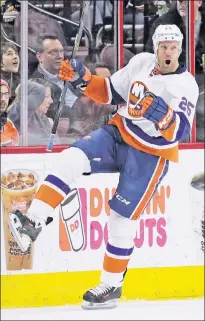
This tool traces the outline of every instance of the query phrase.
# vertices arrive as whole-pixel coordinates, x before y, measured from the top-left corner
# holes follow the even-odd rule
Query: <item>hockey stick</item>
[[[65,97],[68,87],[69,82],[64,82],[64,87],[61,93],[57,110],[55,116],[53,125],[49,139],[49,143],[48,141],[46,152],[47,151],[51,152],[54,142],[56,132],[59,121],[64,105]],[[84,18],[88,11],[89,6],[90,4],[90,0],[88,1],[84,1],[82,12],[80,19],[79,27],[78,31],[76,35],[74,46],[72,51],[70,59],[76,57],[76,54],[79,48],[80,41],[82,36],[84,25]]]

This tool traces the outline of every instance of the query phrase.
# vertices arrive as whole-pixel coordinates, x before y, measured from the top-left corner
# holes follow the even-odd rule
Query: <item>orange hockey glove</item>
[[[66,81],[70,81],[74,88],[78,87],[82,89],[81,86],[86,88],[87,84],[90,82],[92,75],[89,69],[87,67],[86,68],[82,62],[76,59],[71,59],[70,62],[67,58],[67,60],[63,61],[60,65],[58,77],[62,80]]]

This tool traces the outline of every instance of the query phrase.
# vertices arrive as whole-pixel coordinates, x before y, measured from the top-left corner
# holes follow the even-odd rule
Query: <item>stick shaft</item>
[[[68,87],[68,82],[64,82],[64,87],[61,93],[61,95],[59,101],[58,108],[57,108],[55,116],[53,125],[47,146],[47,151],[51,152],[54,142],[54,140],[58,125],[61,114],[64,106],[65,98]],[[76,57],[76,54],[79,48],[80,43],[84,27],[85,19],[84,19],[88,11],[89,6],[90,4],[90,0],[88,1],[84,1],[83,6],[82,12],[79,25],[79,28],[75,38],[75,42],[73,48],[70,59]]]

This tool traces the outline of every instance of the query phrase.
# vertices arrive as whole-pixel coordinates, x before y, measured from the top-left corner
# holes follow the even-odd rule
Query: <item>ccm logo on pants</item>
[[[120,195],[116,192],[115,195],[118,200],[126,205],[129,205],[130,203],[130,201],[128,201],[125,199]]]

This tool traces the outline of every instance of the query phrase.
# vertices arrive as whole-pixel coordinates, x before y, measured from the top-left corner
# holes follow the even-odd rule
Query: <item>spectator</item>
[[[15,41],[14,28],[14,23],[15,19],[19,13],[19,10],[20,4],[18,1],[14,0],[8,0],[4,1],[1,0],[0,2],[1,14],[1,27],[2,29],[10,40]],[[3,32],[1,32],[1,43],[5,42],[5,39],[3,35]]]
[[[43,36],[48,32],[53,35],[65,46],[66,44],[66,40],[60,23],[56,20],[49,16],[34,9],[29,6],[28,9],[28,46],[36,51],[38,48],[38,43],[39,35]],[[14,24],[14,29],[15,41],[19,44],[21,44],[21,12],[16,18]],[[29,51],[29,70],[32,74],[36,68],[38,61],[34,54]],[[31,2],[34,6],[36,3],[32,0]],[[46,2],[44,0],[43,4]]]
[[[6,0],[8,1],[1,1],[2,5],[3,21],[7,22],[5,23],[9,23],[13,22],[18,15],[20,10],[20,4],[19,2],[15,0],[9,0],[11,1]],[[2,3],[3,2],[5,3]]]
[[[46,145],[48,141],[51,131],[53,121],[46,116],[47,112],[49,109],[52,102],[51,93],[51,86],[49,82],[45,81],[44,85],[38,83],[39,80],[28,81],[28,145]],[[17,95],[15,103],[12,108],[9,112],[9,116],[13,121],[16,126],[20,130],[20,111],[21,107],[20,86],[19,86],[17,91]],[[56,136],[56,143],[60,143],[57,134]],[[43,79],[39,81],[43,82]]]
[[[87,67],[91,72],[92,74],[104,77],[109,77],[111,76],[111,72],[109,66],[103,62],[99,62],[95,64],[91,63],[87,63],[86,65]]]
[[[116,52],[116,46],[112,44],[105,46],[101,51],[99,57],[99,62],[105,63],[108,67],[112,75],[115,70],[115,57],[117,57]],[[131,51],[126,48],[123,48],[124,63],[123,66],[125,66],[127,65],[129,61],[134,55]]]
[[[20,61],[17,48],[14,44],[9,42],[4,42],[6,43],[1,44],[1,78],[5,80],[8,84],[11,92],[10,97],[10,104],[15,98],[15,90],[19,84],[20,82],[20,76],[19,69]]]
[[[155,9],[154,11],[153,9],[153,14],[150,15],[148,11],[146,14],[145,24],[144,33],[144,44],[146,45],[149,38],[150,31],[152,26],[157,19],[161,16],[169,11],[174,6],[173,2],[170,1],[172,0],[167,0],[163,1],[159,0],[157,1],[153,1],[153,5]]]
[[[128,24],[132,23],[133,19],[133,9],[134,11],[135,24],[144,24],[144,1],[142,0],[128,0],[130,1],[125,1],[124,18],[124,23]]]
[[[156,6],[157,13],[156,11],[156,16],[159,16],[157,17],[161,16],[169,11],[171,4],[172,3],[168,0],[156,0],[158,1],[154,1],[154,5]]]
[[[1,95],[0,106],[0,146],[6,146],[10,145],[15,146],[19,144],[19,135],[17,130],[13,123],[7,116],[7,109],[9,101],[10,94],[10,90],[8,84],[5,80],[1,79],[0,82],[0,91]]]
[[[57,75],[60,63],[64,60],[64,50],[63,46],[59,40],[54,36],[50,35],[46,35],[39,38],[38,45],[39,43],[39,47],[36,54],[39,64],[37,68],[32,75],[31,78],[44,78],[54,84],[52,87],[53,93],[52,97],[56,97],[54,103],[53,108],[49,111],[48,116],[54,119],[55,114],[55,110],[58,104],[59,98],[59,91],[63,90],[64,82],[57,77]],[[66,117],[70,114],[69,107],[70,109],[78,98],[76,94],[77,90],[74,90],[70,84],[65,97],[65,107],[62,114]]]
[[[112,23],[113,13],[113,5],[110,0],[105,0],[107,1],[101,0],[97,0],[99,1],[91,1],[87,18],[85,20],[85,26],[95,35],[97,31],[103,25]],[[80,18],[80,10],[76,10],[71,16],[71,20],[77,22],[79,22]]]
[[[85,96],[81,96],[76,102],[73,107],[73,110],[70,119],[69,128],[67,132],[67,136],[69,137],[69,143],[72,143],[81,137],[88,135],[92,131],[105,126],[109,120],[112,115],[116,111],[116,107],[112,105],[106,105],[97,103],[93,101],[89,98]],[[96,75],[109,77],[111,74],[108,66],[103,63],[99,63],[95,64],[89,64],[89,69],[91,66],[91,72]]]
[[[78,99],[74,105],[73,111],[70,120],[69,127],[67,133],[68,139],[69,137],[68,143],[70,144],[77,140],[81,137],[88,135],[91,131],[103,127],[107,122],[111,116],[114,111],[114,106],[96,103],[87,97],[83,96]]]
[[[39,35],[44,36],[49,30],[49,33],[55,36],[63,45],[64,46],[66,46],[66,41],[61,25],[58,21],[49,16],[34,9],[29,7],[28,14],[28,23],[29,27],[28,34],[28,46],[32,48],[36,51],[38,49],[38,45]],[[19,45],[21,41],[21,13],[16,17],[14,25],[15,40]]]
[[[108,66],[106,64],[100,63],[96,63],[95,70],[95,74],[99,76],[106,77],[110,77],[111,75],[111,73]]]

